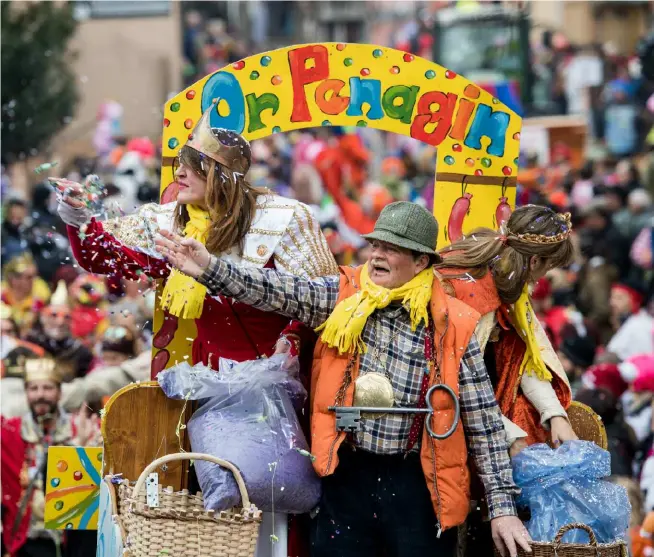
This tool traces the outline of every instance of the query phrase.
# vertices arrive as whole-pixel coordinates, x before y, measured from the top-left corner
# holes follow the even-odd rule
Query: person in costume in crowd
[[[70,286],[70,296],[72,300],[71,321],[71,332],[74,337],[81,340],[87,347],[92,348],[100,338],[109,325],[109,320],[106,305],[107,290],[102,278],[86,274],[80,274]]]
[[[55,445],[85,446],[99,442],[99,426],[82,413],[75,419],[60,408],[59,403],[61,395],[60,379],[55,361],[50,358],[26,359],[24,363],[25,390],[29,411],[22,416],[10,418],[1,415],[0,461],[2,492],[2,531],[3,543],[10,557],[46,557],[59,555],[58,545],[61,541],[58,530],[45,530],[44,521],[45,499],[44,488],[48,447]],[[93,547],[86,547],[93,552]]]
[[[13,320],[18,327],[21,335],[26,333],[33,325],[39,312],[47,303],[50,296],[50,291],[46,283],[37,276],[37,268],[32,257],[28,252],[10,259],[4,266],[2,274],[3,277],[1,299],[11,310]]]
[[[474,332],[480,315],[457,299],[448,296],[434,276],[432,264],[441,258],[435,253],[438,225],[433,215],[419,205],[408,202],[393,202],[383,210],[372,233],[365,237],[373,244],[367,263],[356,268],[341,267],[339,274],[313,279],[284,274],[272,269],[243,268],[211,255],[201,242],[164,232],[156,244],[174,266],[206,286],[214,295],[225,295],[265,311],[285,314],[322,332],[315,351],[312,378],[311,450],[316,472],[324,478],[322,500],[312,528],[313,556],[368,556],[383,553],[388,557],[423,555],[454,556],[457,544],[457,526],[465,522],[469,507],[468,450],[473,457],[486,491],[494,540],[504,555],[516,556],[516,543],[528,550],[529,535],[516,515],[514,497],[518,491],[513,480],[501,415]],[[436,442],[426,431],[423,414],[386,414],[362,417],[363,431],[350,435],[337,431],[335,414],[327,409],[331,405],[425,408],[427,388],[439,382],[451,387],[460,401],[461,419],[450,437]],[[443,409],[430,418],[434,430],[442,434],[452,426],[452,401],[444,397],[441,401]]]
[[[551,440],[555,444],[577,438],[567,419],[566,410],[571,401],[570,387],[563,368],[531,306],[528,289],[550,269],[566,265],[572,256],[570,215],[558,214],[545,207],[530,205],[515,209],[502,232],[481,228],[441,251],[444,260],[435,266],[452,295],[483,314],[476,332],[495,390],[496,396],[504,417],[508,440],[514,454],[529,444]]]
[[[645,298],[645,294],[642,290],[639,285],[632,281],[624,281],[614,284],[611,288],[609,303],[611,312],[610,319],[611,325],[614,333],[618,331],[622,325],[626,322],[629,317],[638,313]]]
[[[78,409],[86,402],[94,403],[102,401],[130,383],[143,382],[150,380],[151,353],[148,349],[135,357],[126,359],[113,365],[101,365],[91,373],[83,377],[62,385],[62,406],[69,411],[74,411]]]
[[[94,364],[94,353],[78,339],[73,337],[71,330],[72,313],[68,300],[68,292],[64,282],[60,281],[55,292],[52,296],[48,305],[39,312],[39,318],[35,326],[26,336],[26,340],[41,347],[50,355],[57,360],[59,374],[64,382],[83,376],[91,370]]]
[[[2,339],[4,352],[4,343],[10,344],[12,348],[5,353],[0,364],[1,368],[0,395],[2,415],[6,418],[11,418],[24,415],[28,410],[25,394],[24,371],[24,364],[27,359],[32,359],[43,357],[45,353],[43,349],[35,345],[3,335]]]
[[[137,280],[142,272],[155,279],[166,278],[160,306],[169,312],[163,327],[154,337],[153,346],[164,349],[166,342],[160,342],[161,335],[174,328],[177,318],[196,319],[197,335],[193,342],[191,359],[193,364],[201,362],[218,370],[220,357],[240,362],[271,355],[273,351],[297,353],[305,343],[304,355],[311,353],[315,335],[300,323],[292,323],[283,315],[269,314],[210,294],[205,286],[177,270],[173,271],[154,245],[157,231],[173,231],[200,242],[212,253],[239,266],[257,268],[273,268],[292,275],[312,278],[337,273],[337,266],[318,224],[307,206],[293,200],[272,195],[266,189],[252,187],[245,178],[251,163],[250,145],[243,137],[232,131],[209,127],[210,113],[217,108],[213,104],[198,122],[188,142],[180,149],[175,176],[179,191],[177,201],[162,205],[145,205],[134,215],[104,222],[97,222],[79,200],[80,184],[60,183],[72,192],[62,197],[58,212],[67,224],[73,253],[81,266],[94,273],[116,275],[129,280]],[[285,520],[281,516],[273,522],[280,528],[285,527]],[[275,550],[287,555],[282,543],[275,545]],[[290,543],[289,554],[299,553]],[[266,514],[262,536],[266,535]],[[160,370],[153,366],[153,374]]]

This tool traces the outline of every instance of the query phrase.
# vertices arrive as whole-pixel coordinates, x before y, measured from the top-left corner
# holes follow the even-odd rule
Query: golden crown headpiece
[[[572,230],[571,213],[568,212],[564,213],[557,213],[556,218],[560,221],[561,227],[561,232],[551,235],[527,233],[518,234],[514,233],[507,228],[507,236],[514,237],[525,242],[536,244],[554,244],[562,242],[570,236]]]
[[[36,265],[32,256],[28,253],[24,253],[11,259],[11,260],[4,265],[3,270],[3,274],[22,274],[30,269],[36,269]]]
[[[251,151],[249,142],[237,133],[223,128],[212,128],[210,124],[211,111],[216,110],[217,103],[215,99],[210,106],[203,114],[193,130],[186,145],[194,149],[224,166],[230,170],[244,175],[248,172],[251,161]]]
[[[24,364],[25,370],[25,381],[26,383],[34,381],[52,381],[58,383],[62,382],[61,381],[60,375],[57,370],[57,366],[55,360],[48,358],[41,358],[37,359],[27,359]]]

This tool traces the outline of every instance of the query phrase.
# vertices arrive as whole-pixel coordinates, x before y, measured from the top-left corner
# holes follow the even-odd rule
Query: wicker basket
[[[127,557],[160,557],[164,556],[179,557],[252,557],[255,553],[262,513],[251,503],[241,474],[233,464],[209,455],[197,453],[179,453],[165,456],[154,461],[142,472],[133,489],[126,480],[118,488],[118,519],[126,534],[124,545]],[[151,509],[147,504],[144,486],[147,476],[161,465],[174,460],[207,460],[228,469],[233,473],[241,494],[243,509],[233,509],[221,512],[205,511],[201,495],[190,495],[187,490],[177,492],[159,487],[159,506]]]
[[[590,527],[584,524],[578,523],[572,523],[562,527],[557,534],[553,542],[531,542],[532,553],[527,553],[520,547],[518,547],[518,557],[627,557],[627,550],[625,542],[619,542],[604,544],[598,543],[594,533]],[[575,529],[581,529],[587,532],[590,540],[590,544],[566,543],[562,543],[562,539],[566,532]],[[494,551],[496,557],[500,555],[496,547]]]

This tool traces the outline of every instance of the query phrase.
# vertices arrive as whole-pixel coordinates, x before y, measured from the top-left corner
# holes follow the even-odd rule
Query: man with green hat
[[[474,333],[480,314],[445,293],[431,268],[440,257],[435,253],[438,225],[432,214],[415,203],[397,202],[385,207],[368,239],[372,248],[367,263],[356,268],[341,267],[339,275],[312,280],[270,269],[236,267],[222,259],[210,255],[201,243],[166,232],[156,243],[172,265],[203,283],[211,293],[231,296],[234,300],[303,321],[321,333],[314,355],[311,390],[311,450],[315,470],[323,479],[323,495],[312,529],[312,556],[348,557],[384,554],[390,557],[422,555],[454,556],[457,548],[457,526],[464,522],[470,509],[468,452],[473,456],[477,472],[484,485],[494,539],[502,555],[517,555],[517,544],[529,551],[529,535],[516,515],[514,497],[518,492],[513,480],[501,415]],[[378,407],[380,412],[362,414],[355,428],[340,432],[333,407]],[[425,424],[425,413],[409,410],[435,408]],[[435,385],[439,386],[428,400],[427,393]],[[457,421],[457,400],[461,419]]]

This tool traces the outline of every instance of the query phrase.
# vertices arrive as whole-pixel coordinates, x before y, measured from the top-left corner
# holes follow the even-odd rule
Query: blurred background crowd
[[[50,354],[59,361],[65,382],[60,401],[66,411],[99,410],[108,396],[129,382],[149,379],[154,287],[145,276],[138,283],[85,275],[72,258],[64,225],[57,216],[55,194],[43,177],[54,174],[78,180],[94,172],[107,184],[106,210],[111,217],[130,212],[140,204],[158,200],[161,108],[166,98],[201,77],[250,54],[313,39],[384,44],[434,60],[480,84],[524,116],[517,204],[541,203],[573,214],[576,257],[570,268],[554,270],[534,286],[533,302],[566,368],[577,399],[595,408],[607,427],[614,476],[628,486],[634,509],[633,526],[639,531],[647,512],[654,511],[654,90],[653,2],[225,2],[90,2],[2,4],[2,345],[2,416],[18,416],[27,410],[19,361],[29,354]],[[369,231],[383,206],[395,200],[412,200],[432,208],[436,153],[432,147],[371,129],[322,128],[271,136],[255,142],[249,181],[311,205],[340,264],[363,262],[367,245],[359,236]]]

